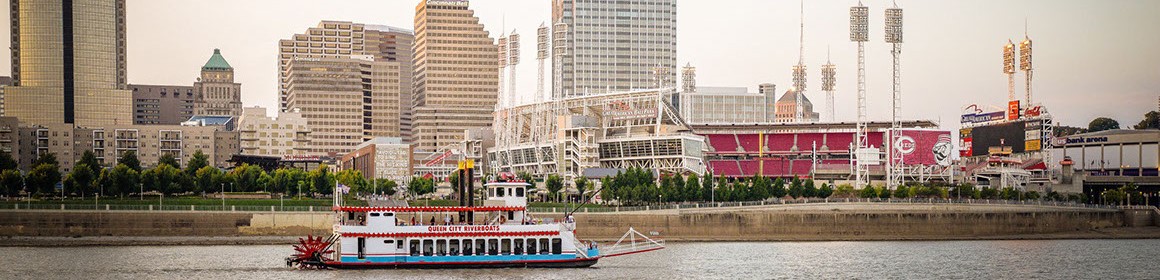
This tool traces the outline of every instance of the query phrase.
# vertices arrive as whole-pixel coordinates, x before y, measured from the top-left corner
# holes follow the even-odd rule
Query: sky
[[[1129,127],[1160,104],[1160,19],[1160,0],[1027,0],[925,1],[901,0],[896,4],[904,10],[904,40],[901,57],[902,118],[935,120],[945,129],[957,129],[962,107],[973,104],[1002,110],[1007,97],[1007,78],[1002,72],[1002,47],[1008,39],[1018,42],[1027,34],[1034,42],[1033,100],[1050,110],[1058,124],[1083,127],[1094,117],[1107,116]],[[419,0],[361,0],[310,1],[302,0],[128,0],[128,82],[135,84],[191,85],[216,47],[236,70],[236,81],[242,83],[242,101],[245,106],[277,107],[277,42],[328,19],[413,28],[414,9]],[[737,0],[684,0],[678,2],[678,64],[696,66],[698,86],[740,86],[755,92],[757,83],[775,83],[782,92],[791,85],[791,66],[799,60],[799,1]],[[819,112],[824,112],[824,93],[820,92],[820,66],[828,60],[837,65],[836,120],[851,121],[856,117],[856,45],[848,40],[848,10],[857,0],[805,2],[804,62],[809,68],[807,94]],[[862,3],[870,8],[870,41],[866,43],[867,103],[871,120],[888,121],[891,113],[891,46],[883,41],[883,10],[893,4],[887,0],[866,0]],[[473,0],[471,7],[494,39],[505,31],[515,30],[523,35],[525,48],[535,47],[535,28],[550,19],[550,0]],[[523,50],[523,58],[518,70],[518,95],[531,101],[537,82],[535,51]],[[10,74],[10,52],[0,53],[0,75]],[[1016,74],[1017,97],[1023,97],[1024,75]],[[3,13],[4,30],[9,30],[8,12]],[[10,36],[2,36],[0,44],[9,45]]]

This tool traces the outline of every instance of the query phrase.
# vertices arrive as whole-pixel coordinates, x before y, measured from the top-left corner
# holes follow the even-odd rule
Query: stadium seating
[[[737,176],[747,177],[755,175],[759,173],[760,169],[760,165],[758,160],[739,160],[740,168],[740,172]]]
[[[825,143],[823,137],[824,134],[818,133],[801,133],[797,135],[797,141],[796,141],[799,152],[808,152],[812,150],[816,142],[818,152],[819,150],[820,152],[822,147]]]
[[[707,137],[710,143],[711,147],[713,147],[716,153],[738,153],[737,149],[738,145],[735,136],[730,134],[712,134]]]
[[[735,176],[741,172],[736,160],[709,160],[711,169],[712,167],[712,172],[716,175]]]
[[[759,135],[753,134],[738,134],[737,137],[739,145],[748,153],[757,153],[761,151],[761,143]]]
[[[790,152],[793,145],[793,134],[771,134],[766,136],[767,147],[769,147],[769,151],[775,153],[786,153]]]
[[[831,151],[838,151],[836,152],[848,151],[854,142],[855,133],[826,133],[826,148]]]
[[[791,174],[796,176],[809,175],[812,168],[813,163],[809,160],[793,160]]]

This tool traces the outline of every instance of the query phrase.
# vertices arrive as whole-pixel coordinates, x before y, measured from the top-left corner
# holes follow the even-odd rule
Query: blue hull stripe
[[[572,260],[578,257],[574,254],[562,254],[558,255],[495,255],[473,256],[368,256],[364,259],[358,259],[357,256],[343,256],[340,262],[347,263],[412,263],[435,262],[509,262],[532,261],[567,260]]]

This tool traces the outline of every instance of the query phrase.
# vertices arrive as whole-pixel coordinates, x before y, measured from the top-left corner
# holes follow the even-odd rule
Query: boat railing
[[[641,233],[631,227],[617,242],[610,246],[606,246],[601,253],[601,257],[612,257],[645,252],[663,249],[666,246],[664,240],[655,240]]]

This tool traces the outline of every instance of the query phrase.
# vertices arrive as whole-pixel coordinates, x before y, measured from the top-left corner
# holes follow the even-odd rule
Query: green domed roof
[[[222,56],[219,49],[214,49],[214,53],[202,68],[204,70],[232,70],[232,68],[226,60]]]

